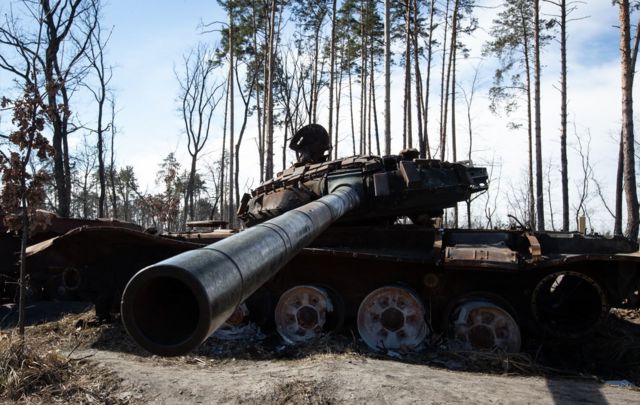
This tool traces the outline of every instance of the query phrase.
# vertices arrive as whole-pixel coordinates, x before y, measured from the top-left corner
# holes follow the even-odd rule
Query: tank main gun
[[[468,198],[473,193],[487,188],[486,170],[462,164],[416,159],[406,155],[385,157],[364,156],[312,164],[298,164],[259,186],[251,196],[245,195],[238,214],[251,228],[209,246],[186,252],[142,269],[129,281],[122,296],[121,309],[123,322],[127,331],[138,344],[154,354],[170,356],[184,354],[197,347],[227,319],[239,305],[272,277],[290,260],[336,221],[391,220],[403,215],[417,219],[438,215],[442,210]]]

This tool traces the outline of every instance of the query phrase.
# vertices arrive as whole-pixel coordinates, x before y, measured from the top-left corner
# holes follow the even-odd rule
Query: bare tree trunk
[[[441,90],[440,103],[440,130],[439,134],[440,138],[440,160],[444,160],[445,156],[445,140],[442,135],[446,135],[446,117],[445,108],[446,102],[445,102],[448,91],[445,87],[445,72],[448,71],[446,61],[447,51],[447,44],[449,25],[448,19],[449,17],[449,12],[450,0],[446,0],[446,5],[444,19],[445,23],[444,30],[442,52],[441,81],[440,86]]]
[[[556,231],[554,220],[554,213],[551,195],[552,186],[551,177],[551,170],[552,166],[550,161],[549,163],[546,174],[547,184],[547,193],[549,210],[549,214],[551,229],[552,231]]]
[[[25,175],[24,169],[26,169],[26,165],[23,165],[23,169],[21,181],[21,189],[22,219],[22,229],[20,253],[19,287],[18,322],[19,335],[24,339],[25,331],[25,327],[26,319],[25,315],[26,297],[26,275],[27,271],[26,264],[26,251],[29,234],[29,217],[27,209]]]
[[[105,98],[104,91],[106,90],[103,86],[103,93],[100,99],[98,108],[97,131],[98,140],[97,144],[98,160],[99,192],[98,213],[98,217],[105,217],[106,178],[105,180],[104,150],[103,134],[104,130],[102,126],[103,114],[103,110]]]
[[[235,188],[235,201],[236,207],[239,207],[240,201],[239,178],[240,156],[239,154],[241,145],[246,128],[250,109],[249,106],[253,91],[257,86],[257,75],[254,75],[250,89],[246,97],[243,96],[242,92],[240,93],[243,100],[244,106],[243,121],[238,136],[238,140],[235,146],[235,164],[234,168],[235,170],[234,174]],[[237,70],[236,72],[236,80],[238,80]],[[241,89],[239,82],[238,84],[239,89]]]
[[[258,131],[258,147],[260,171],[260,181],[263,182],[265,178],[265,126],[263,115],[264,113],[260,103],[261,98],[263,99],[265,109],[266,107],[266,92],[261,95],[259,85],[256,88],[256,111]],[[252,17],[253,47],[257,50],[259,49],[258,34],[258,24],[256,19],[259,3],[257,2],[252,2]],[[262,63],[263,71],[263,77],[266,84],[267,70],[267,63]],[[260,57],[258,52],[255,57]]]
[[[427,52],[427,74],[425,86],[425,99],[423,111],[424,132],[423,141],[424,142],[421,146],[420,157],[424,158],[426,157],[431,159],[431,154],[429,142],[428,118],[429,116],[428,111],[429,107],[430,93],[431,67],[433,56],[433,33],[435,29],[434,21],[435,7],[435,0],[431,0],[430,6],[429,33]]]
[[[234,71],[235,67],[234,50],[234,43],[235,39],[234,34],[233,7],[229,6],[229,33],[228,37],[229,41],[229,83],[228,88],[229,110],[229,197],[228,210],[229,228],[235,228],[235,220],[234,187],[236,183],[234,166],[235,162],[235,158],[234,125],[235,121],[234,108]]]
[[[452,32],[450,58],[451,82],[451,137],[452,159],[455,163],[457,160],[456,122],[456,104],[455,100],[456,88],[456,69],[457,47],[458,16],[459,8],[459,0],[455,0],[453,13],[452,16]],[[459,223],[459,219],[458,204],[456,203],[454,207],[454,227],[458,229]]]
[[[449,57],[446,76],[445,86],[443,94],[444,102],[444,109],[441,124],[440,144],[441,148],[440,152],[441,156],[441,160],[445,160],[446,156],[446,151],[448,119],[449,114],[448,110],[449,106],[449,100],[450,90],[453,86],[451,84],[451,76],[454,65],[454,60],[455,56],[454,54],[457,30],[457,23],[455,23],[458,9],[459,0],[454,0],[454,8],[452,16],[452,29]]]
[[[623,235],[622,227],[623,195],[623,187],[624,165],[624,157],[623,134],[623,131],[620,132],[618,160],[616,175],[616,189],[615,208],[614,231],[614,235]]]
[[[623,189],[624,156],[623,139],[623,131],[621,130],[620,134],[618,162],[616,180],[615,203],[615,211],[614,234],[617,235],[622,235],[622,211]],[[636,61],[640,45],[640,18],[636,27],[636,34],[634,39],[634,43],[631,56],[631,76],[632,74],[631,87],[634,83]]]
[[[379,130],[377,116],[375,85],[374,55],[372,52],[370,55],[370,82],[371,100],[370,104],[373,110],[373,118],[375,131],[376,149],[376,153],[379,157],[381,154],[380,143]]]
[[[322,23],[324,19],[324,12],[322,18],[318,18],[317,25],[315,28],[314,45],[313,74],[312,72],[311,100],[310,122],[315,123],[317,122],[317,110],[319,87],[318,68],[320,41],[321,36],[320,31],[322,27]]]
[[[100,10],[97,3],[92,4],[95,17],[98,22],[96,28],[89,38],[89,45],[87,51],[87,56],[90,61],[90,65],[98,80],[97,90],[87,86],[97,103],[98,110],[96,134],[97,138],[98,170],[99,186],[98,217],[105,217],[106,205],[106,180],[104,154],[104,135],[105,129],[103,125],[104,107],[107,97],[107,87],[111,79],[110,69],[105,69],[104,58],[104,50],[109,40],[109,36],[104,40],[102,36],[103,32],[100,22]]]
[[[413,25],[414,29],[412,37],[412,44],[414,56],[415,86],[416,117],[417,129],[417,137],[418,149],[423,150],[424,148],[424,141],[423,139],[424,135],[423,131],[422,94],[422,80],[420,72],[419,63],[418,31],[418,16],[419,12],[418,8],[419,6],[417,0],[413,0]]]
[[[405,122],[404,133],[405,135],[404,148],[410,148],[413,146],[412,133],[412,119],[411,96],[411,17],[411,0],[405,0],[405,43],[405,89],[404,100]]]
[[[543,232],[545,228],[544,209],[544,196],[543,181],[541,129],[541,99],[540,78],[541,74],[540,57],[540,39],[539,4],[540,0],[534,0],[534,58],[535,62],[534,71],[534,83],[535,123],[536,162],[536,199],[537,221],[537,229]]]
[[[265,106],[266,112],[266,131],[265,135],[266,139],[266,163],[265,176],[267,180],[273,178],[273,152],[273,137],[274,133],[273,110],[274,106],[272,89],[273,85],[273,70],[275,63],[274,47],[275,41],[275,29],[276,1],[271,0],[269,26],[269,38],[267,46],[268,57],[267,66],[267,74],[265,86],[265,90],[268,102]]]
[[[113,212],[112,215],[115,219],[118,217],[117,208],[117,197],[115,183],[115,156],[114,147],[116,131],[115,124],[115,102],[112,98],[111,103],[111,121],[110,125],[111,133],[110,167],[111,192],[112,196],[112,208]]]
[[[352,137],[353,151],[353,155],[356,155],[356,151],[355,130],[354,122],[353,103],[352,78],[351,67],[350,66],[346,69],[348,69],[349,89],[349,95],[350,115],[351,125]]]
[[[330,65],[329,74],[330,78],[329,87],[329,115],[328,128],[329,140],[333,139],[333,135],[334,99],[335,75],[336,38],[337,7],[337,0],[332,0],[332,7],[331,29],[330,50]],[[338,139],[337,132],[336,132],[333,146],[334,150],[334,155],[337,159]]]
[[[385,155],[391,155],[391,141],[390,100],[391,72],[390,31],[391,20],[390,13],[390,0],[384,0],[384,11],[385,15],[384,20],[384,60],[385,94],[385,114]]]
[[[562,231],[569,231],[569,201],[568,178],[567,138],[567,70],[566,47],[567,42],[566,31],[567,17],[566,0],[560,0],[560,11],[561,15],[560,30],[561,64],[561,136],[560,140],[561,148],[561,177],[562,199]]]
[[[337,159],[338,157],[339,133],[340,113],[341,101],[343,78],[343,69],[339,69],[338,84],[336,87],[336,108],[335,133],[334,158]]]
[[[361,58],[360,65],[361,63],[360,78],[361,83],[360,90],[360,142],[359,153],[363,156],[366,152],[366,121],[367,101],[366,97],[367,79],[367,70],[366,66],[367,62],[366,51],[367,47],[365,23],[367,17],[366,0],[361,0],[361,19],[360,23],[361,35]]]
[[[368,79],[369,86],[368,87],[368,94],[367,99],[368,97],[367,108],[367,139],[368,145],[367,152],[370,156],[372,153],[372,133],[371,129],[372,123],[372,107],[373,99],[372,101],[373,90],[372,92],[373,83],[371,79],[371,72],[369,72]]]
[[[629,20],[630,6],[628,0],[620,0],[619,4],[620,10],[620,29],[621,35],[620,39],[621,59],[622,103],[622,123],[624,163],[624,171],[623,176],[625,196],[627,208],[627,223],[625,232],[625,236],[635,241],[638,237],[639,217],[635,170],[634,134],[633,117],[633,99],[632,94],[633,68],[631,58],[630,39],[630,24]]]
[[[220,160],[220,184],[219,188],[220,202],[220,218],[223,222],[228,214],[225,204],[225,167],[226,165],[225,160],[226,144],[227,134],[228,124],[227,126],[228,119],[228,115],[230,92],[230,86],[228,82],[227,87],[227,91],[225,103],[225,109],[223,121],[223,129],[222,148]],[[230,218],[228,218],[228,219],[230,223]]]
[[[533,174],[533,124],[531,98],[531,74],[529,48],[526,25],[526,20],[524,15],[522,15],[524,54],[526,78],[527,115],[528,127],[528,156],[529,198],[529,225],[531,229],[535,229],[535,200]]]

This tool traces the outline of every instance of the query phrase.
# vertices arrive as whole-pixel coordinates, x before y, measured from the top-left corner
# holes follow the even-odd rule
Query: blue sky
[[[175,152],[183,164],[187,165],[186,143],[176,101],[178,89],[173,68],[180,65],[182,56],[199,41],[216,42],[216,34],[201,35],[200,23],[226,19],[220,8],[214,0],[133,1],[111,0],[106,5],[105,26],[114,26],[113,36],[107,52],[108,61],[115,66],[113,84],[118,108],[116,145],[117,165],[134,165],[142,190],[155,190],[154,181],[159,162],[170,152]],[[580,189],[581,172],[577,145],[577,136],[584,140],[591,136],[591,161],[608,203],[612,204],[617,150],[616,139],[620,121],[620,81],[617,19],[618,13],[609,0],[591,0],[579,5],[574,17],[588,17],[571,23],[569,29],[569,112],[570,128],[569,143],[572,201]],[[492,59],[481,60],[480,52],[495,12],[491,7],[500,3],[496,0],[484,0],[477,3],[489,7],[476,10],[480,25],[485,30],[478,30],[472,37],[463,39],[472,50],[470,59],[459,62],[459,87],[469,91],[474,69],[479,66],[479,87],[471,110],[474,139],[473,159],[476,163],[495,167],[491,198],[498,197],[502,201],[499,216],[505,219],[510,209],[505,201],[517,194],[526,171],[526,131],[509,131],[506,127],[506,118],[489,113],[487,95],[495,65]],[[551,168],[550,173],[552,201],[559,199],[559,156],[560,98],[557,89],[559,81],[559,57],[557,44],[553,41],[543,52],[542,100],[544,160]],[[242,149],[242,184],[256,186],[258,173],[254,123],[250,123]],[[393,152],[399,151],[402,113],[402,73],[398,68],[393,77],[392,106]],[[222,124],[221,113],[215,120],[213,133],[199,165],[202,170],[219,155]],[[611,221],[598,197],[592,195],[588,205],[593,214],[593,227],[599,230],[607,230]],[[464,117],[466,110],[459,91],[458,118],[459,150],[467,150],[467,124]],[[378,109],[382,126],[382,75],[378,74]],[[326,123],[327,100],[321,100],[319,123]],[[348,119],[346,114],[340,118],[343,135],[347,137]],[[555,12],[548,3],[543,3],[543,13],[551,15]],[[560,212],[559,200],[554,202],[556,215]],[[346,97],[343,102],[343,113],[348,110]],[[433,132],[439,123],[433,118]],[[436,90],[432,95],[435,101],[439,96]],[[432,110],[432,117],[437,117],[438,111]],[[79,106],[78,114],[86,114]],[[77,136],[71,144],[80,142]],[[0,86],[5,88],[6,80]]]

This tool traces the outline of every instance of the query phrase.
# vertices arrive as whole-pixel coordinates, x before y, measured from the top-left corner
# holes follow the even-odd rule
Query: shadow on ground
[[[87,311],[92,307],[92,303],[67,301],[54,302],[50,301],[28,303],[25,307],[25,326],[30,326],[59,320],[70,314],[79,314]],[[0,330],[8,330],[18,325],[18,306],[15,304],[5,304],[0,307]]]

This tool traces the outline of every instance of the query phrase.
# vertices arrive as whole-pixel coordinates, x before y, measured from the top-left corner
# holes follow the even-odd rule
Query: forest
[[[325,126],[333,142],[333,159],[359,154],[388,155],[405,148],[417,148],[421,158],[473,162],[490,166],[492,189],[471,204],[472,210],[454,209],[445,213],[445,226],[489,228],[510,226],[506,212],[529,229],[575,231],[578,217],[604,216],[611,226],[596,231],[637,239],[639,227],[633,104],[634,73],[639,45],[640,20],[632,26],[640,1],[618,0],[609,4],[619,17],[614,31],[618,40],[607,45],[618,54],[621,99],[605,101],[619,111],[618,120],[611,123],[618,157],[610,177],[617,181],[605,189],[590,151],[591,134],[577,136],[571,117],[568,58],[572,51],[569,31],[592,17],[583,14],[584,2],[561,0],[501,0],[489,3],[478,0],[259,0],[218,0],[210,5],[222,19],[202,15],[201,40],[182,55],[175,55],[176,106],[186,160],[182,161],[173,151],[157,158],[156,185],[150,190],[138,182],[134,162],[120,162],[115,152],[122,136],[117,112],[123,108],[112,85],[119,57],[108,52],[116,25],[106,24],[104,16],[111,5],[102,0],[13,0],[0,7],[0,157],[2,216],[27,216],[39,208],[54,211],[62,217],[96,218],[111,217],[170,232],[183,231],[190,220],[221,219],[238,228],[235,212],[249,183],[243,173],[254,170],[256,182],[269,179],[293,161],[287,143],[298,128],[312,122]],[[477,157],[478,142],[474,116],[490,113],[503,119],[505,135],[522,138],[526,147],[518,151],[523,169],[522,182],[510,188],[500,182],[499,163]],[[548,65],[541,56],[559,61],[560,70],[554,91],[560,93],[560,125],[543,123],[544,98],[541,79]],[[488,89],[480,87],[481,63],[472,63],[471,80],[460,80],[461,66],[473,52],[490,68]],[[490,102],[486,111],[476,112],[481,91]],[[558,161],[544,161],[543,150],[557,149]],[[215,141],[219,146],[216,156],[203,152]],[[482,26],[478,13],[494,15]],[[392,93],[400,95],[400,103],[392,102]],[[486,40],[479,44],[476,38],[481,33]],[[27,219],[15,226],[27,227]]]

